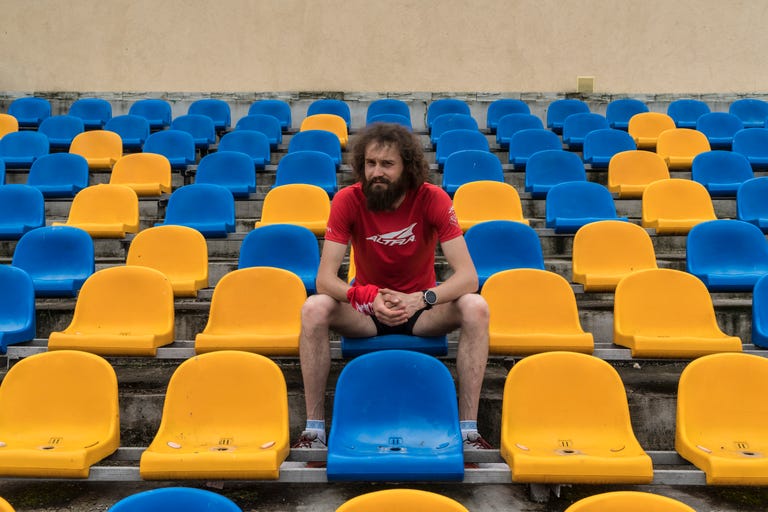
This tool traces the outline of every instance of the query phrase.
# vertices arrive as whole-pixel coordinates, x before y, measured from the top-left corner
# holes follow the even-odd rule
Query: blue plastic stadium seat
[[[195,183],[177,188],[171,195],[168,201],[164,222],[157,223],[156,225],[181,225],[190,227],[198,230],[206,237],[226,237],[228,233],[235,232],[235,202],[232,193],[225,187],[213,184],[199,184]]]
[[[28,185],[16,184],[0,185],[0,240],[16,240],[29,231],[45,226],[45,203],[43,194],[36,188]]]
[[[477,223],[465,232],[465,238],[468,249],[478,274],[480,289],[491,275],[501,271],[517,268],[531,268],[544,270],[544,259],[540,240],[535,230],[528,225],[518,222],[506,220],[496,220]]]
[[[0,158],[4,161],[6,168],[29,168],[36,158],[49,153],[49,144],[48,137],[44,134],[37,131],[20,131],[8,133],[0,139]]]
[[[292,128],[292,119],[291,108],[289,104],[283,100],[271,99],[264,99],[262,100],[257,100],[251,104],[248,111],[248,115],[261,114],[271,115],[277,118],[280,122],[282,131],[286,131]]]
[[[336,164],[328,154],[320,151],[311,151],[307,150],[290,152],[283,156],[278,163],[274,186],[297,183],[304,183],[318,186],[324,190],[332,197],[338,190],[336,170]]]
[[[208,154],[201,159],[198,165],[195,176],[195,184],[213,184],[223,186],[229,190],[234,197],[246,197],[256,191],[256,176],[252,158],[243,152],[223,150]]]
[[[135,101],[129,108],[129,114],[144,117],[149,123],[151,131],[156,131],[164,129],[170,126],[172,119],[172,107],[168,101],[160,99],[149,98]]]
[[[700,183],[707,189],[712,197],[735,197],[740,184],[755,177],[752,168],[746,157],[741,154],[723,150],[716,150],[698,154],[693,161],[691,169],[691,178]]]
[[[548,107],[546,113],[546,127],[555,133],[562,134],[564,122],[567,117],[576,113],[586,113],[591,111],[587,103],[578,99],[559,99],[551,102]]]
[[[341,349],[343,358],[351,358],[377,351],[388,350],[408,350],[436,356],[443,356],[447,354],[448,350],[447,336],[421,336],[393,334],[358,338],[341,336]]]
[[[184,131],[190,134],[193,138],[196,148],[203,152],[207,152],[211,145],[215,144],[217,139],[216,128],[213,121],[210,116],[199,114],[187,114],[176,117],[171,123],[170,129]]]
[[[27,185],[37,188],[45,198],[57,198],[62,197],[73,198],[81,190],[89,185],[89,170],[87,160],[81,155],[69,153],[52,153],[41,157],[35,160],[30,168],[27,178]]]
[[[50,149],[68,150],[74,138],[79,134],[85,131],[85,127],[81,118],[69,115],[56,115],[47,118],[41,122],[38,131],[44,134],[48,137]]]
[[[768,102],[763,100],[751,98],[744,98],[733,101],[729,107],[729,112],[742,120],[745,128],[764,128],[766,120],[768,117]]]
[[[759,227],[764,233],[768,233],[768,201],[765,200],[768,195],[768,176],[760,176],[743,182],[739,187],[736,194],[736,203],[737,219],[749,222]]]
[[[636,114],[649,111],[647,104],[640,100],[632,98],[621,98],[610,101],[606,107],[606,112],[605,116],[608,121],[610,128],[627,131],[629,122],[632,116]]]
[[[235,126],[235,130],[253,130],[262,132],[267,138],[272,149],[276,149],[282,142],[282,127],[279,119],[272,115],[266,114],[250,114],[239,119]]]
[[[99,129],[103,129],[104,125],[112,116],[112,107],[109,101],[102,98],[81,98],[74,101],[70,106],[68,113],[82,119],[86,130]]]
[[[533,198],[545,198],[552,187],[559,183],[571,181],[587,181],[585,167],[580,157],[575,153],[559,150],[545,150],[534,153],[528,160],[525,171],[525,191],[530,193]]]
[[[36,332],[35,294],[32,280],[28,274],[23,270],[14,266],[0,265],[0,353],[5,354],[8,345],[33,340]]]
[[[732,147],[732,151],[746,156],[754,170],[762,170],[768,168],[768,128],[746,128],[735,133],[733,137]]]
[[[236,130],[227,133],[221,137],[218,147],[218,151],[239,151],[245,153],[250,156],[256,168],[263,169],[271,160],[271,153],[269,140],[265,134],[259,131],[251,130]]]
[[[46,226],[28,232],[21,237],[13,252],[12,265],[22,269],[31,277],[36,295],[40,297],[75,297],[85,281],[95,270],[95,257],[93,240],[89,233],[81,229],[67,226]]]
[[[399,114],[388,113],[384,113],[368,118],[366,125],[377,123],[381,123],[398,124],[405,127],[410,131],[413,131],[412,124],[410,118]]]
[[[516,132],[525,129],[543,129],[544,125],[540,118],[532,114],[518,113],[507,114],[500,118],[497,124],[496,133],[496,142],[502,148],[508,148],[512,137]]]
[[[463,150],[475,150],[490,151],[489,143],[485,135],[477,130],[461,129],[445,131],[441,136],[436,148],[435,157],[438,166],[442,168],[450,154]]]
[[[768,241],[760,229],[754,225],[745,221],[720,219],[700,223],[694,226],[688,234],[686,245],[686,265],[687,271],[701,279],[709,291],[734,291],[751,292],[758,279],[768,273]]]
[[[709,142],[712,149],[721,149],[730,150],[732,146],[733,138],[736,132],[744,128],[744,124],[739,118],[732,114],[724,112],[711,112],[702,115],[698,118],[695,129],[705,134]]]
[[[546,227],[554,229],[555,233],[575,233],[580,227],[591,222],[606,220],[617,220],[628,221],[626,217],[617,216],[616,209],[612,195],[605,186],[592,182],[586,182],[577,181],[557,184],[551,188],[547,196],[545,208]]]
[[[333,99],[318,99],[309,104],[306,115],[306,117],[318,114],[331,114],[340,116],[345,121],[348,130],[351,128],[351,114],[349,106],[347,103],[341,100]]]
[[[442,188],[452,197],[461,185],[469,182],[482,180],[504,182],[504,175],[502,165],[497,156],[489,151],[477,150],[463,150],[454,152],[445,160],[442,183]]]
[[[189,487],[166,487],[139,492],[121,499],[110,508],[108,512],[170,512],[176,510],[188,512],[242,512],[241,508],[228,498],[208,490]]]
[[[434,120],[441,115],[446,114],[455,113],[471,115],[471,112],[469,106],[465,101],[455,98],[441,98],[428,103],[426,119],[428,131],[430,131]]]
[[[593,131],[603,129],[609,129],[609,124],[606,118],[602,115],[595,113],[586,112],[569,115],[563,122],[562,137],[563,143],[567,146],[569,150],[578,151],[582,149],[586,135]]]
[[[327,476],[329,481],[462,481],[464,476],[463,441],[460,432],[456,392],[453,378],[444,364],[432,356],[404,350],[387,350],[363,355],[347,363],[338,378],[334,401],[333,420],[328,441]]]
[[[755,283],[752,294],[752,316],[751,341],[756,346],[764,348],[768,348],[768,276],[762,276]]]
[[[213,121],[217,132],[221,132],[230,128],[231,122],[231,111],[227,102],[221,99],[209,98],[194,101],[189,105],[187,114],[199,114],[209,116]]]
[[[549,130],[542,128],[537,129],[523,129],[516,132],[512,135],[509,144],[509,163],[513,164],[515,168],[525,168],[527,162],[531,155],[539,151],[548,150],[562,150],[562,143],[559,136]]]
[[[478,130],[478,125],[475,119],[469,115],[465,114],[445,114],[434,120],[430,134],[430,140],[434,148],[438,143],[441,135],[447,131],[452,130],[459,129]]]
[[[265,266],[281,268],[292,272],[300,277],[309,295],[316,292],[315,284],[320,258],[319,244],[316,235],[306,227],[293,224],[270,224],[251,231],[246,235],[242,242],[239,254],[238,269],[261,266]]]
[[[173,169],[179,169],[184,170],[190,165],[194,164],[196,160],[196,150],[193,137],[189,133],[179,130],[169,130],[171,129],[152,133],[146,140],[142,150],[146,153],[156,153],[165,156],[169,161]]]
[[[121,136],[124,150],[140,150],[150,133],[150,127],[149,122],[144,116],[128,115],[121,115],[113,117],[106,122],[104,128],[106,130],[112,131]]]
[[[342,158],[341,151],[341,147],[339,139],[335,134],[324,130],[306,130],[293,135],[290,140],[288,149],[288,153],[308,150],[324,152],[332,158],[337,168],[341,163]]]
[[[6,176],[6,170],[5,163],[1,158],[0,160],[0,185],[1,185],[5,184]]]
[[[411,118],[410,109],[407,103],[401,100],[392,98],[384,98],[372,101],[369,105],[366,111],[366,124],[371,124],[377,116],[383,116],[396,115],[404,117],[407,121],[407,126],[411,126]],[[390,122],[388,121],[378,121],[381,122]]]
[[[522,114],[530,114],[530,108],[527,103],[519,99],[503,98],[494,101],[489,104],[486,113],[486,126],[490,133],[496,133],[499,121],[505,115],[517,113]]]
[[[688,128],[695,129],[697,121],[699,117],[710,112],[710,108],[707,103],[701,100],[691,99],[680,99],[672,101],[668,106],[666,113],[672,118],[677,128]]]
[[[611,159],[616,154],[625,151],[636,150],[637,147],[633,138],[629,133],[618,129],[606,129],[593,131],[586,135],[583,146],[583,159],[585,163],[590,165],[592,169],[607,169]]]
[[[8,108],[8,113],[16,118],[20,128],[30,128],[37,129],[42,121],[51,116],[51,105],[49,100],[39,97],[22,97],[12,101]]]

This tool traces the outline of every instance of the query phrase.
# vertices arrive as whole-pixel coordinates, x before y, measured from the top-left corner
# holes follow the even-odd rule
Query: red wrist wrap
[[[372,316],[373,314],[373,302],[379,290],[375,285],[363,285],[361,286],[352,286],[347,292],[347,297],[351,306],[359,312]]]

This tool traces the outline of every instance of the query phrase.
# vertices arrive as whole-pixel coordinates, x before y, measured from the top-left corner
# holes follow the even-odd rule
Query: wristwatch
[[[435,292],[428,289],[423,291],[423,298],[425,305],[425,309],[430,310],[437,302],[437,296]]]

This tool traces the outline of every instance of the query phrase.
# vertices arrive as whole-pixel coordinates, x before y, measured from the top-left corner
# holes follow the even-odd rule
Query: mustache
[[[391,181],[385,177],[375,177],[368,181],[372,184],[377,183],[391,184]]]

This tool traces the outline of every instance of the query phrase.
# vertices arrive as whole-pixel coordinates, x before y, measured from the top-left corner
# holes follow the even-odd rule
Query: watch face
[[[424,299],[426,303],[430,305],[434,305],[436,302],[437,298],[435,292],[431,290],[428,290],[424,292]]]

